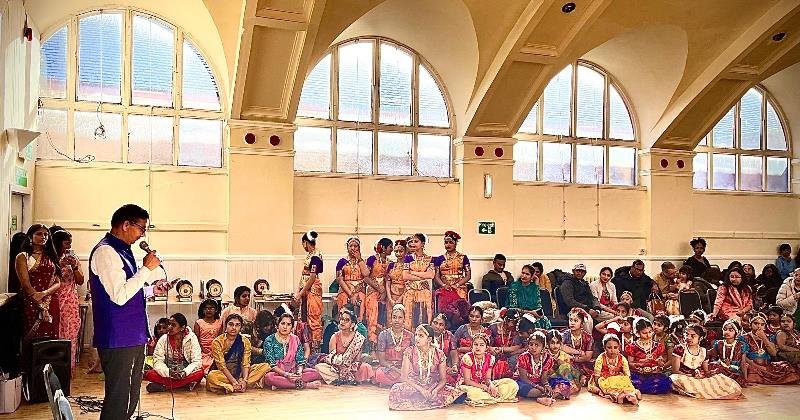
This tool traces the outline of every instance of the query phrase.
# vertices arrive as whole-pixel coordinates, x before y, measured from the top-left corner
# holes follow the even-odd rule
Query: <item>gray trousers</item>
[[[139,401],[145,355],[145,345],[136,345],[138,346],[108,349],[97,349],[105,377],[105,393],[100,420],[115,420],[130,419],[135,412]]]

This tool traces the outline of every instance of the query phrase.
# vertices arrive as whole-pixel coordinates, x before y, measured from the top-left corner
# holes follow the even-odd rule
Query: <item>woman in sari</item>
[[[79,312],[79,302],[77,286],[84,284],[84,276],[81,270],[80,262],[72,250],[72,234],[57,226],[51,228],[53,241],[61,268],[61,285],[56,294],[59,307],[59,338],[71,341],[71,368],[74,376],[76,357],[81,351],[78,347],[78,337],[81,324]]]
[[[405,258],[403,268],[403,277],[406,287],[403,297],[402,302],[407,311],[406,316],[406,329],[412,329],[412,324],[427,323],[432,320],[432,304],[431,283],[436,274],[431,257],[425,254],[424,249],[427,239],[423,233],[415,233],[408,242],[409,253]],[[415,314],[419,315],[415,321]]]
[[[631,375],[631,381],[638,390],[645,394],[665,394],[671,392],[672,388],[670,377],[663,373],[668,363],[664,345],[654,339],[652,323],[643,317],[634,321],[633,330],[636,339],[625,347],[625,354],[628,358]]]
[[[519,385],[511,378],[493,379],[493,372],[495,357],[487,351],[490,339],[485,333],[479,333],[473,337],[472,346],[472,351],[464,355],[461,359],[460,369],[461,377],[461,389],[467,393],[466,403],[471,406],[482,406],[500,403],[512,403],[518,401],[517,396]]]
[[[517,310],[512,308],[500,310],[502,321],[494,323],[489,326],[490,334],[492,341],[492,346],[489,350],[497,359],[494,369],[494,378],[512,378],[517,370],[516,365],[518,356],[523,353],[523,342],[517,330],[517,324],[522,314]]]
[[[327,384],[340,385],[358,385],[364,382],[368,382],[374,375],[372,367],[367,363],[362,363],[361,358],[365,340],[364,336],[355,331],[356,322],[354,314],[345,308],[339,311],[339,330],[331,337],[329,345],[329,353],[324,360],[316,364],[315,368]]]
[[[396,240],[394,243],[394,254],[397,262],[389,262],[384,278],[386,295],[387,319],[391,318],[391,313],[395,305],[403,302],[403,296],[406,289],[406,282],[403,278],[403,272],[404,262],[407,252],[407,242],[404,240]]]
[[[61,286],[60,280],[61,270],[56,251],[52,243],[49,239],[49,229],[43,224],[34,224],[28,229],[21,251],[15,258],[15,270],[20,283],[20,288],[23,293],[24,327],[23,332],[22,349],[23,366],[27,366],[30,355],[29,346],[32,341],[37,338],[57,338],[59,333],[59,301],[55,295]]]
[[[380,333],[377,344],[377,357],[380,365],[375,371],[375,375],[372,382],[376,385],[389,387],[400,381],[403,353],[406,348],[412,345],[413,335],[410,331],[404,328],[405,312],[405,308],[400,304],[396,304],[392,311],[391,318],[391,326]]]
[[[530,265],[523,265],[519,280],[512,283],[509,292],[509,308],[517,308],[523,315],[529,314],[537,318],[536,327],[542,329],[549,329],[551,324],[547,317],[543,314],[539,286],[537,283],[538,279],[534,275],[534,268]]]
[[[756,313],[750,321],[752,331],[737,338],[743,343],[742,350],[745,356],[744,361],[744,374],[748,383],[765,384],[770,385],[797,383],[800,377],[795,367],[784,361],[772,361],[777,354],[777,347],[769,338],[765,332],[766,318],[762,313]]]
[[[743,273],[741,268],[733,267],[727,271],[726,275],[723,279],[722,285],[718,288],[713,311],[709,318],[713,319],[726,320],[732,318],[741,318],[742,315],[753,309],[752,290],[743,280]]]
[[[369,275],[366,279],[367,284],[366,289],[366,295],[363,306],[363,310],[364,318],[367,323],[368,334],[367,338],[373,350],[377,342],[379,331],[386,327],[386,316],[381,314],[384,312],[386,290],[384,286],[388,265],[388,257],[392,252],[392,241],[387,238],[381,238],[374,247],[376,254],[367,258],[366,263],[369,270]]]
[[[777,354],[779,358],[788,362],[800,370],[800,333],[795,328],[794,318],[790,314],[786,313],[781,316],[781,327],[776,336],[776,342],[778,350]]]
[[[348,254],[346,258],[342,258],[337,262],[336,271],[336,279],[339,286],[339,292],[336,298],[336,304],[339,311],[345,308],[348,303],[352,304],[360,319],[364,319],[365,282],[363,280],[369,276],[370,271],[361,255],[360,241],[357,237],[351,236],[346,239],[346,246]]]
[[[285,312],[279,317],[277,325],[277,331],[266,338],[263,343],[263,353],[267,364],[271,366],[270,371],[263,377],[263,386],[274,389],[299,389],[308,388],[315,389],[319,387],[321,377],[315,369],[305,368],[305,357],[299,337],[292,333],[294,325],[294,318],[291,313]]]
[[[722,374],[714,374],[709,368],[708,354],[705,348],[699,344],[705,333],[705,329],[699,325],[692,325],[686,328],[686,343],[675,348],[672,357],[673,373],[670,377],[675,391],[684,395],[700,399],[738,399],[743,398],[742,389],[736,381]]]
[[[210,299],[206,299],[199,305],[198,312],[198,320],[194,322],[193,331],[198,339],[201,349],[203,370],[206,372],[213,362],[212,349],[212,341],[222,333],[223,326],[220,317],[220,311],[219,304],[216,300]]]
[[[459,389],[447,384],[446,380],[447,372],[446,357],[445,353],[433,345],[434,333],[432,327],[426,324],[421,324],[415,331],[414,339],[415,345],[404,350],[400,382],[393,385],[389,393],[389,409],[394,410],[415,411],[442,408],[450,405],[465,393]]]
[[[434,280],[437,287],[436,293],[437,298],[438,312],[442,312],[452,304],[459,300],[466,300],[467,296],[467,288],[466,284],[471,280],[471,270],[469,258],[464,254],[458,252],[456,248],[458,242],[461,238],[459,234],[453,231],[446,231],[444,234],[444,240],[445,254],[434,259],[434,266],[436,267]]]
[[[319,352],[323,338],[322,319],[323,306],[322,295],[322,287],[319,275],[323,273],[323,266],[322,255],[316,248],[318,233],[314,231],[304,233],[301,239],[303,248],[307,253],[304,263],[298,290],[294,295],[294,300],[300,308],[300,319],[310,328],[311,342],[311,353]]]
[[[468,318],[468,323],[460,326],[454,333],[453,340],[454,345],[451,351],[451,356],[459,365],[464,355],[472,351],[473,341],[474,337],[480,334],[490,335],[491,331],[482,325],[483,313],[483,309],[479,306],[472,306],[469,311]]]
[[[271,369],[267,363],[250,364],[251,352],[251,345],[249,339],[240,334],[244,321],[240,315],[235,313],[229,315],[225,320],[225,332],[212,341],[212,353],[214,360],[206,379],[206,386],[209,391],[219,393],[245,392],[247,388],[262,387],[262,378]]]

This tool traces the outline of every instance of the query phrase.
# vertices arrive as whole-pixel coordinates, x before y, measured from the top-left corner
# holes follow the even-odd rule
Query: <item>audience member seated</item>
[[[665,345],[653,339],[653,326],[649,320],[640,318],[634,322],[633,329],[635,340],[626,346],[624,353],[628,357],[631,374],[631,380],[635,387],[644,394],[664,394],[672,391],[672,380],[664,373],[669,365]]]
[[[467,393],[466,404],[473,406],[482,406],[504,402],[517,402],[517,395],[519,388],[517,382],[509,378],[493,379],[495,357],[488,352],[490,339],[485,333],[478,333],[473,338],[471,351],[462,356],[460,367],[461,379],[463,384],[459,387]]]
[[[492,300],[499,305],[500,303],[496,301],[497,289],[501,287],[509,287],[514,280],[512,275],[509,271],[505,271],[506,257],[502,254],[496,254],[492,262],[493,268],[486,273],[482,278],[481,287],[489,291]]]
[[[328,356],[321,362],[316,364],[315,368],[327,384],[340,385],[357,385],[361,383],[370,381],[374,375],[372,367],[367,363],[362,363],[362,352],[366,338],[356,331],[356,318],[350,310],[342,308],[339,312],[339,329],[330,339]]]
[[[549,375],[554,369],[554,357],[547,351],[546,344],[547,340],[544,332],[538,331],[528,338],[527,351],[520,355],[517,381],[518,389],[518,396],[520,397],[533,399],[540,404],[547,406],[551,406],[555,401],[552,397],[554,392],[549,383]]]
[[[733,267],[727,274],[718,290],[712,313],[710,317],[712,319],[726,320],[732,318],[739,318],[753,308],[752,292],[750,286],[743,283],[743,274],[741,268]]]
[[[206,386],[209,391],[220,393],[246,392],[247,388],[262,387],[262,379],[271,367],[265,363],[251,365],[250,361],[251,355],[251,345],[249,339],[240,334],[244,320],[238,313],[232,313],[225,318],[224,333],[212,341],[212,355],[214,359],[206,380]]]
[[[202,366],[202,354],[197,337],[187,326],[188,322],[183,314],[175,313],[169,319],[169,327],[167,333],[160,337],[155,347],[153,369],[147,371],[144,375],[144,379],[150,382],[146,387],[147,392],[159,392],[186,387],[191,391],[203,379],[204,373]]]
[[[785,313],[781,316],[780,323],[781,327],[780,331],[776,334],[776,343],[778,351],[777,355],[779,359],[787,361],[797,369],[800,369],[800,332],[795,327],[795,321],[792,315]]]
[[[451,357],[460,364],[461,357],[471,351],[473,339],[476,335],[481,334],[491,335],[490,330],[482,325],[482,321],[484,312],[480,306],[471,306],[468,316],[468,323],[460,326],[456,331],[453,338],[454,342],[453,350],[451,350]]]
[[[153,328],[153,334],[148,341],[146,345],[146,356],[153,356],[158,340],[169,331],[169,319],[161,317],[157,320]]]
[[[537,279],[534,274],[534,268],[530,265],[524,265],[521,271],[519,280],[512,283],[510,289],[508,307],[518,309],[521,314],[530,314],[538,319],[537,328],[549,329],[551,325],[549,320],[543,313],[542,308],[540,290]]]
[[[635,260],[631,265],[618,268],[615,272],[615,275],[612,280],[616,287],[619,298],[621,293],[625,291],[631,292],[633,296],[635,306],[639,308],[646,308],[648,298],[653,289],[653,280],[644,272],[645,268],[644,262],[640,260]]]
[[[257,313],[250,338],[251,344],[251,364],[262,363],[266,362],[263,346],[264,340],[269,336],[276,332],[277,321],[272,312],[266,310],[262,310]]]
[[[617,336],[613,334],[606,334],[602,340],[604,352],[595,360],[594,375],[589,385],[589,391],[619,404],[630,403],[638,406],[641,393],[632,385],[630,368],[627,360],[621,352],[622,344]]]
[[[220,317],[223,319],[227,319],[228,315],[235,313],[240,315],[243,319],[244,322],[254,323],[257,313],[257,311],[253,308],[249,307],[251,296],[251,290],[249,287],[241,285],[234,290],[233,303],[227,306],[222,312]]]
[[[197,337],[201,348],[202,356],[203,369],[207,371],[213,362],[211,350],[213,340],[222,333],[222,321],[220,318],[220,309],[219,304],[216,300],[210,299],[206,299],[199,305],[198,312],[198,320],[194,323],[193,332]]]
[[[314,369],[305,367],[306,359],[300,338],[292,333],[294,328],[294,316],[289,312],[284,312],[278,319],[276,332],[266,337],[262,345],[264,357],[271,370],[263,377],[263,386],[273,389],[301,389],[306,388],[315,389],[319,387],[321,378],[318,372]]]
[[[412,332],[404,328],[405,314],[405,309],[402,304],[396,304],[392,310],[390,327],[380,333],[377,342],[377,357],[380,366],[376,368],[373,383],[380,386],[390,387],[395,384],[400,382],[403,352],[413,343],[413,336]]]
[[[673,282],[669,286],[666,292],[663,296],[665,300],[665,308],[667,315],[680,315],[680,305],[679,301],[680,293],[693,290],[693,271],[691,267],[687,265],[683,265],[678,271],[677,276]]]
[[[617,313],[621,312],[619,311],[620,305],[627,305],[627,316],[631,316],[642,317],[646,318],[652,322],[654,315],[647,311],[641,308],[636,307],[633,297],[632,293],[628,291],[623,291],[620,296],[620,300],[616,307]]]
[[[614,308],[618,301],[615,285],[610,281],[613,276],[613,270],[609,267],[604,267],[600,270],[599,279],[600,280],[590,283],[590,289],[592,293],[598,301],[601,309],[604,311],[611,313],[615,312]]]
[[[784,283],[785,278],[781,277],[776,266],[773,264],[768,264],[764,266],[761,274],[755,279],[754,286],[754,291],[761,302],[761,306],[765,306],[777,303],[776,297],[780,288]]]
[[[775,264],[778,268],[778,272],[782,279],[788,278],[795,269],[796,267],[794,259],[791,258],[792,247],[788,244],[785,243],[780,245],[778,251],[779,255],[776,259]]]
[[[700,326],[692,326],[686,330],[686,345],[676,347],[672,356],[672,366],[673,374],[669,376],[673,383],[673,389],[680,394],[701,399],[738,399],[743,398],[741,386],[734,380],[709,368],[710,353],[699,344],[705,334],[705,329]]]
[[[762,313],[756,313],[751,320],[751,332],[744,334],[738,338],[743,344],[743,352],[745,356],[743,360],[745,376],[748,383],[775,385],[782,384],[792,384],[800,381],[800,376],[794,366],[784,361],[773,361],[777,355],[777,348],[775,344],[767,335],[765,330],[766,319]]]
[[[711,265],[710,263],[703,255],[706,249],[706,241],[702,238],[696,238],[690,241],[690,246],[693,248],[694,254],[686,259],[683,264],[691,267],[693,272],[693,277],[702,277],[705,272]]]
[[[666,261],[661,264],[661,272],[657,274],[653,280],[653,287],[652,291],[659,294],[664,299],[669,291],[669,289],[677,275],[677,270],[675,266],[672,262]]]
[[[551,304],[552,309],[553,307],[553,316],[559,316],[558,308],[556,302],[553,282],[549,275],[545,273],[543,266],[541,262],[537,261],[531,264],[534,270],[534,274],[538,279],[537,284],[538,282],[540,290],[547,290],[550,296]]]
[[[800,268],[794,270],[792,277],[786,279],[780,287],[776,298],[777,304],[783,308],[785,314],[794,318],[796,325],[800,325],[800,308],[798,308],[798,301],[800,301]]]
[[[572,308],[578,307],[587,311],[592,318],[597,321],[601,321],[609,319],[615,315],[611,312],[606,312],[602,310],[598,300],[593,294],[588,283],[584,278],[586,273],[586,269],[585,265],[580,263],[575,265],[573,271],[573,275],[565,279],[560,287],[560,292],[563,300],[567,307]]]
[[[594,343],[592,337],[592,320],[588,313],[584,310],[576,307],[572,309],[568,315],[568,330],[563,332],[561,340],[562,345],[561,350],[570,356],[570,364],[579,371],[579,376],[566,379],[579,380],[580,385],[585,386],[593,373]]]
[[[393,385],[389,393],[389,409],[394,410],[400,410],[409,411],[442,408],[450,405],[463,395],[464,391],[447,384],[447,366],[445,353],[433,344],[434,336],[434,330],[427,324],[422,324],[416,328],[414,338],[414,345],[404,350],[401,372],[401,382]]]

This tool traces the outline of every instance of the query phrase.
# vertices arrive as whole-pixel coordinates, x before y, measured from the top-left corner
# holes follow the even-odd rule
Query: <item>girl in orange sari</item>
[[[303,247],[307,254],[304,262],[299,289],[294,295],[294,299],[300,307],[301,318],[311,331],[311,353],[316,353],[320,350],[323,335],[322,326],[322,315],[323,309],[321,281],[318,276],[323,272],[322,254],[316,250],[316,242],[319,234],[313,230],[304,234],[301,239]]]
[[[387,267],[384,279],[386,294],[387,319],[391,318],[392,307],[397,304],[403,302],[403,295],[406,289],[405,281],[403,278],[403,272],[404,262],[407,252],[407,241],[403,240],[397,240],[394,244],[394,254],[396,258],[396,262],[390,262]]]
[[[447,231],[444,235],[445,254],[440,256],[435,259],[434,264],[436,268],[435,278],[435,282],[438,288],[436,292],[438,307],[438,312],[443,312],[449,305],[458,300],[467,298],[467,288],[466,284],[471,280],[471,271],[469,258],[465,255],[457,251],[457,243],[461,238],[459,234],[453,231]]]
[[[431,283],[435,275],[433,262],[431,257],[425,254],[424,248],[428,238],[422,233],[415,233],[408,242],[410,254],[405,257],[403,271],[403,278],[406,282],[406,290],[403,296],[403,305],[407,309],[406,320],[406,328],[411,329],[413,324],[429,323],[432,318],[432,304]],[[419,316],[413,323],[415,314]]]
[[[365,300],[365,294],[364,279],[369,276],[370,271],[361,255],[360,244],[360,239],[353,236],[347,237],[346,244],[348,254],[346,258],[342,258],[337,262],[336,271],[337,281],[339,285],[339,292],[336,299],[337,308],[340,312],[349,302],[356,308],[356,312],[359,319],[363,319],[364,312],[363,308],[363,304]]]
[[[392,251],[392,241],[387,238],[382,238],[376,243],[375,248],[376,254],[367,258],[366,264],[370,271],[369,277],[366,279],[367,285],[366,297],[363,306],[363,311],[367,322],[368,336],[367,338],[373,349],[377,342],[379,330],[385,329],[385,320],[381,324],[381,307],[385,302],[385,296],[386,292],[384,288],[385,277],[388,266],[388,256]]]

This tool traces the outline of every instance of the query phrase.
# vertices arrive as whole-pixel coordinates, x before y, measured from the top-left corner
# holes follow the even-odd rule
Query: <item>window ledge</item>
[[[776,192],[754,191],[732,190],[699,189],[693,189],[694,193],[713,195],[745,196],[775,197],[790,198],[800,198],[800,194],[788,192]]]
[[[537,181],[513,181],[514,186],[520,185],[525,186],[542,186],[561,187],[563,186],[575,188],[598,188],[597,184],[562,183],[560,182]],[[618,190],[646,191],[647,189],[645,186],[639,185],[632,185],[634,186],[626,185],[600,184],[599,189]]]
[[[348,173],[316,172],[296,171],[293,173],[297,177],[326,178],[343,179],[363,179],[385,181],[418,182],[444,184],[456,184],[460,181],[454,177],[441,178],[422,176],[401,176],[379,175],[360,175]]]
[[[99,162],[79,163],[69,160],[59,160],[37,159],[35,163],[37,167],[59,168],[82,169],[118,170],[139,171],[165,172],[180,173],[188,173],[214,175],[227,175],[229,170],[225,167],[220,168],[165,165],[153,165],[112,162]]]

